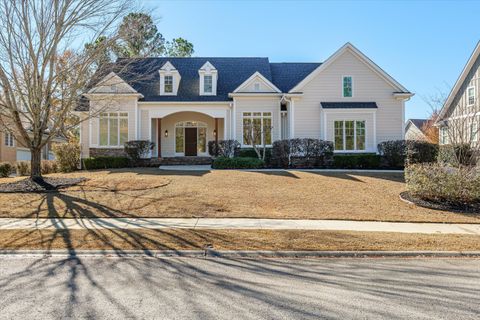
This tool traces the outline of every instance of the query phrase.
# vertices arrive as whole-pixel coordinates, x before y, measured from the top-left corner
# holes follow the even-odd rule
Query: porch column
[[[215,118],[215,141],[217,145],[218,143],[218,137],[219,133],[218,128],[218,118]]]
[[[161,123],[162,118],[157,118],[157,154],[158,158],[161,158],[161,140],[162,136]]]

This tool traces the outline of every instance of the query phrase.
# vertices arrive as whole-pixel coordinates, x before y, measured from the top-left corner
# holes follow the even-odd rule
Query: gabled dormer
[[[216,95],[217,89],[217,85],[218,73],[215,67],[211,63],[207,61],[198,71],[199,75],[199,95]]]
[[[257,71],[235,89],[233,93],[281,93],[281,90],[274,85],[271,81],[264,77],[261,73]]]
[[[180,74],[176,68],[168,61],[162,66],[163,67],[159,70],[160,76],[160,95],[173,95],[173,96],[177,95],[178,90],[181,78]]]

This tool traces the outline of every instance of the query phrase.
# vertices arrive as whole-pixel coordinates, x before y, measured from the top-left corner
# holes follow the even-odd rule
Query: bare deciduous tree
[[[79,125],[71,120],[72,113],[90,78],[95,63],[105,51],[105,46],[110,45],[108,40],[94,48],[85,49],[83,43],[76,49],[72,43],[87,42],[105,35],[110,39],[115,39],[109,33],[114,33],[117,20],[125,14],[129,7],[129,0],[24,0],[20,1],[0,0],[0,76],[0,123],[16,136],[17,141],[31,151],[31,178],[36,181],[42,181],[40,166],[42,148],[69,126]]]
[[[254,119],[249,122],[244,124],[244,133],[247,144],[251,145],[257,156],[260,160],[265,160],[266,154],[267,139],[267,135],[270,134],[273,128],[269,123],[264,123],[262,128],[262,126],[260,119]]]

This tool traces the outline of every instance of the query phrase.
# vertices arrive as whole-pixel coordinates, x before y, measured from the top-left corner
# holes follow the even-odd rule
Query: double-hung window
[[[364,151],[366,148],[366,132],[365,121],[344,120],[334,121],[334,143],[336,151]]]
[[[99,145],[104,146],[119,147],[124,145],[124,143],[128,141],[128,113],[124,112],[110,112],[106,113],[101,113],[99,122],[100,126],[99,130],[100,134]]]
[[[12,133],[8,132],[6,132],[5,135],[5,141],[4,141],[6,146],[11,147],[15,146],[14,145],[14,138]]]
[[[448,144],[448,127],[441,127],[440,129],[439,136],[440,144]]]
[[[205,75],[204,78],[204,93],[207,94],[212,94],[213,92],[213,79],[212,75]]]
[[[272,145],[272,112],[243,112],[243,145]]]
[[[353,95],[353,78],[350,76],[345,76],[343,77],[342,86],[342,91],[343,97],[352,97]]]
[[[165,75],[164,80],[164,92],[167,93],[173,93],[173,76],[171,75]]]
[[[467,94],[468,106],[471,106],[475,104],[476,96],[475,87],[472,86],[467,88]]]

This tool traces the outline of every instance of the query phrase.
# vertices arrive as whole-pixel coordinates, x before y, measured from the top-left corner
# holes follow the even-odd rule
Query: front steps
[[[164,165],[187,165],[191,166],[192,165],[211,165],[212,163],[212,158],[210,157],[166,157],[164,158],[154,158],[150,159],[150,166],[154,167]]]

